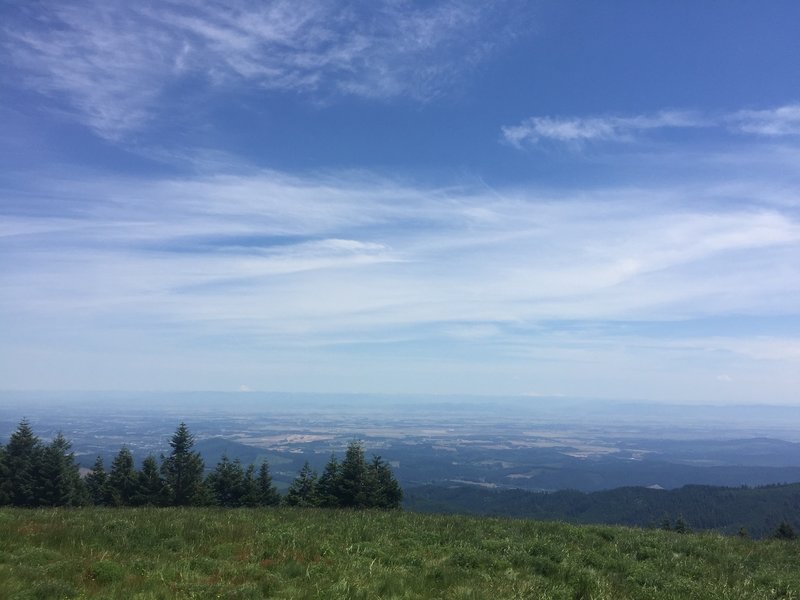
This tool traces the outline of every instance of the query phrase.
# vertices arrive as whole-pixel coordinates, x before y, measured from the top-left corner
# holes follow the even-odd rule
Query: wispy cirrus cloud
[[[741,110],[730,115],[725,119],[734,130],[746,133],[772,137],[800,135],[800,104],[790,104],[772,109],[760,110]]]
[[[406,1],[344,2],[317,0],[300,4],[284,0],[256,3],[237,1],[221,4],[211,0],[126,3],[116,0],[87,2],[41,2],[34,11],[24,7],[7,12],[8,18],[2,30],[4,46],[28,87],[55,98],[66,97],[65,108],[104,137],[115,139],[142,128],[150,119],[167,111],[170,93],[185,85],[220,92],[227,86],[250,86],[256,89],[303,92],[319,100],[342,94],[372,98],[409,97],[421,101],[439,94],[470,66],[483,59],[504,38],[504,27],[511,27],[507,14],[508,3],[458,2],[447,0],[422,5]]]
[[[703,127],[708,123],[698,115],[690,112],[664,111],[652,115],[614,116],[579,118],[531,117],[514,126],[503,126],[502,131],[504,139],[515,146],[520,147],[523,143],[534,144],[547,140],[568,143],[576,143],[598,141],[630,141],[642,132],[655,129]]]
[[[583,117],[557,117],[545,116],[528,118],[516,125],[501,127],[501,133],[504,140],[517,148],[549,142],[578,146],[584,143],[603,142],[632,142],[640,139],[648,132],[677,129],[690,129],[727,130],[735,133],[774,137],[800,135],[800,104],[790,104],[772,109],[762,110],[744,110],[723,114],[706,114],[694,111],[663,111],[659,113],[622,116],[614,115]]]
[[[800,223],[780,205],[752,204],[711,210],[717,189],[614,189],[554,197],[534,190],[510,190],[499,196],[480,188],[428,188],[374,177],[345,175],[298,178],[264,170],[244,175],[144,182],[106,180],[89,186],[55,180],[39,190],[46,203],[56,187],[71,206],[69,213],[40,217],[31,192],[1,240],[5,258],[4,310],[22,312],[51,304],[58,312],[98,306],[109,312],[143,311],[159,321],[196,321],[210,327],[236,318],[273,332],[297,326],[306,331],[364,332],[441,323],[521,323],[552,319],[668,319],[738,311],[753,312],[768,304],[790,309],[799,278],[786,271],[800,247]]]
[[[275,389],[316,373],[325,389],[410,389],[406,373],[419,375],[419,390],[473,390],[491,380],[494,392],[539,384],[581,394],[598,381],[608,383],[607,394],[646,394],[659,371],[672,387],[678,377],[693,394],[702,380],[717,386],[716,373],[735,372],[746,395],[764,379],[764,364],[795,372],[797,340],[784,326],[770,338],[756,338],[733,327],[679,336],[668,333],[672,322],[746,318],[763,319],[795,314],[800,286],[800,221],[796,218],[796,188],[784,180],[777,189],[751,181],[733,195],[733,181],[704,180],[687,183],[555,192],[528,187],[490,190],[483,186],[432,187],[366,173],[332,172],[299,176],[273,171],[240,169],[236,174],[137,179],[119,177],[75,178],[63,173],[24,182],[25,195],[4,194],[0,222],[0,324],[5,334],[0,345],[5,381],[28,381],[36,376],[69,388],[104,371],[109,385],[181,387],[187,376],[198,387],[221,387],[231,377]],[[49,364],[60,364],[58,377],[38,372]]]

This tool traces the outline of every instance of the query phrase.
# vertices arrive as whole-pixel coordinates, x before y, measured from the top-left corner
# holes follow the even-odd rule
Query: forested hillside
[[[495,515],[583,523],[616,524],[633,526],[674,528],[679,519],[688,528],[699,530],[713,529],[728,534],[742,533],[755,537],[772,536],[781,522],[787,522],[796,530],[800,530],[800,483],[752,488],[728,488],[693,485],[674,490],[666,490],[632,487],[589,493],[568,490],[546,493],[540,493],[521,490],[489,490],[471,486],[452,487],[430,486],[407,489],[405,505],[411,511]]]

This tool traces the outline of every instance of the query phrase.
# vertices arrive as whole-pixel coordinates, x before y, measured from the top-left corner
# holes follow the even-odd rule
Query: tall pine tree
[[[124,506],[131,505],[138,488],[138,475],[135,469],[133,457],[129,449],[123,447],[114,458],[108,478],[107,484],[110,495],[111,504],[115,506]]]
[[[295,479],[290,485],[285,500],[286,504],[290,506],[305,507],[311,507],[318,506],[318,500],[316,492],[316,485],[317,477],[316,473],[311,467],[308,461],[306,461]]]
[[[71,448],[70,442],[59,432],[55,438],[40,452],[40,461],[36,479],[36,489],[37,503],[42,506],[77,506],[86,503],[87,497],[83,482],[80,478]]]
[[[269,465],[265,459],[259,469],[256,481],[258,505],[263,506],[274,506],[280,504],[281,498],[274,484],[269,469]]]
[[[336,508],[341,505],[342,491],[342,478],[341,467],[335,455],[336,454],[332,454],[317,483],[317,493],[320,506],[330,508]]]
[[[243,490],[241,504],[242,506],[253,507],[259,506],[259,497],[257,480],[256,478],[254,465],[250,464],[244,471],[242,489]]]
[[[403,495],[402,489],[392,473],[389,464],[382,460],[380,456],[374,456],[372,461],[367,469],[368,506],[373,508],[390,509],[396,509],[400,507]]]
[[[213,471],[208,475],[207,486],[214,499],[214,503],[223,507],[238,507],[242,505],[245,493],[245,475],[241,464],[239,460],[230,461],[227,455],[223,455]]]
[[[9,471],[6,462],[6,451],[4,446],[0,443],[0,506],[6,505],[10,503],[9,491],[8,491],[6,483],[8,481]]]
[[[137,475],[137,484],[133,499],[133,503],[140,506],[144,505],[149,506],[162,506],[166,500],[165,495],[165,486],[164,481],[159,472],[159,468],[156,460],[154,456],[150,455],[143,460],[141,471]]]
[[[107,485],[107,474],[105,470],[102,457],[98,455],[90,473],[86,476],[84,481],[91,503],[98,506],[107,505],[109,502],[109,491]]]
[[[23,419],[15,432],[11,435],[5,450],[5,462],[7,477],[3,482],[4,486],[3,495],[8,498],[9,503],[15,506],[26,507],[33,507],[38,505],[37,488],[37,477],[40,469],[42,458],[42,446],[40,440],[34,434],[27,419]]]
[[[368,506],[367,471],[363,445],[358,441],[352,441],[348,445],[344,459],[340,467],[340,506],[347,508],[362,508]]]
[[[199,453],[192,451],[194,443],[194,436],[190,433],[185,423],[181,422],[170,442],[172,450],[169,456],[162,459],[161,471],[165,481],[169,505],[184,506],[200,504],[204,499],[204,482],[203,477],[204,465]]]

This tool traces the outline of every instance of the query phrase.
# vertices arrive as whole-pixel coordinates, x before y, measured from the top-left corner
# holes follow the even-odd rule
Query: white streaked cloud
[[[634,139],[637,134],[649,130],[669,128],[684,128],[705,126],[706,122],[700,117],[690,112],[670,111],[663,111],[650,115],[590,117],[580,118],[531,117],[514,126],[506,126],[502,128],[503,137],[510,143],[518,147],[525,143],[535,144],[544,140],[568,143],[577,143],[593,141],[628,141]]]
[[[255,89],[303,92],[323,101],[339,94],[376,98],[404,96],[423,101],[443,91],[457,77],[503,41],[506,3],[440,1],[423,5],[404,1],[382,1],[373,3],[314,0],[300,4],[284,0],[256,3],[237,0],[221,4],[210,0],[126,3],[100,0],[87,2],[42,2],[33,19],[24,11],[11,12],[1,32],[5,46],[29,88],[68,102],[62,109],[70,110],[102,136],[113,139],[137,131],[155,117],[171,113],[170,94],[183,85],[198,85],[207,91],[248,86]],[[180,101],[199,103],[197,96]]]
[[[10,312],[99,310],[123,314],[131,309],[162,321],[213,323],[241,320],[262,331],[368,332],[438,323],[454,323],[453,331],[493,332],[491,323],[520,323],[551,319],[673,319],[735,312],[754,313],[770,303],[771,311],[792,310],[799,285],[800,222],[780,206],[745,205],[712,211],[694,188],[695,210],[680,200],[684,190],[618,189],[555,198],[533,190],[507,191],[502,197],[477,188],[430,189],[378,178],[323,177],[304,180],[266,171],[248,175],[160,181],[142,185],[110,180],[90,188],[58,182],[62,195],[83,198],[79,214],[59,218],[16,215],[13,234],[2,237],[5,286],[0,302]],[[40,192],[47,199],[53,192],[45,182]]]
[[[800,104],[790,104],[772,109],[762,110],[744,110],[733,113],[726,119],[733,129],[740,132],[772,137],[800,135]]]
[[[516,148],[548,142],[561,143],[576,146],[592,142],[631,142],[641,139],[646,133],[662,130],[695,128],[714,129],[726,129],[736,133],[772,137],[800,135],[800,104],[791,104],[767,110],[744,110],[721,115],[705,114],[694,111],[662,111],[658,113],[622,116],[614,115],[583,117],[562,117],[540,116],[527,118],[517,125],[501,127],[502,138]]]
[[[236,388],[244,381],[261,389],[319,389],[501,392],[547,388],[571,394],[589,394],[591,385],[603,385],[604,395],[643,395],[662,376],[694,394],[713,394],[719,372],[736,374],[736,394],[750,394],[772,364],[776,391],[798,364],[798,343],[791,333],[758,338],[730,327],[722,335],[668,335],[671,321],[796,316],[800,285],[800,229],[793,187],[739,186],[731,202],[734,181],[554,192],[534,188],[432,187],[361,173],[292,176],[272,171],[253,171],[236,175],[141,180],[98,178],[88,184],[57,176],[28,183],[24,200],[4,197],[0,250],[0,326],[5,334],[0,346],[7,382],[39,377],[63,388],[94,374],[115,386]],[[58,363],[58,377],[38,372],[39,365]],[[639,331],[643,322],[661,333]],[[416,384],[403,374],[419,374]]]

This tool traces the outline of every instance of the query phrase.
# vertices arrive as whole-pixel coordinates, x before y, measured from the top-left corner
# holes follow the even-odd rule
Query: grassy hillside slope
[[[519,520],[418,514],[287,509],[66,509],[32,510],[0,509],[0,599],[96,598],[365,598],[476,598],[607,599],[643,598],[704,599],[797,599],[800,595],[800,542],[756,541],[707,534],[697,535],[604,526],[580,526]]]

